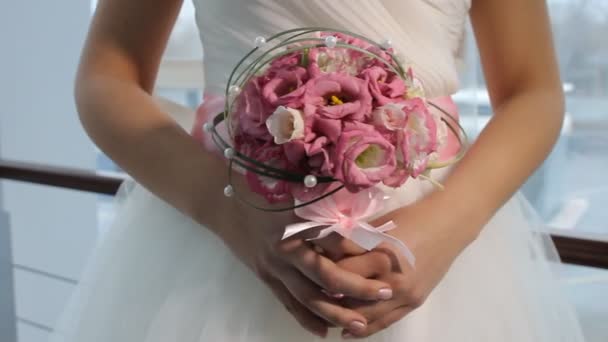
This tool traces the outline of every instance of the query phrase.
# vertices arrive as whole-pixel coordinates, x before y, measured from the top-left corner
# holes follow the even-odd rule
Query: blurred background
[[[78,121],[72,95],[73,81],[80,51],[95,5],[84,0],[32,1],[3,1],[0,21],[0,159],[85,170],[102,176],[121,177],[121,172],[85,135]],[[604,0],[549,0],[567,103],[567,112],[560,140],[552,154],[522,190],[539,213],[544,223],[557,235],[582,238],[595,241],[608,241],[608,211],[605,206],[608,195],[608,184],[604,179],[608,174],[608,43],[608,2]],[[45,342],[79,279],[88,255],[111,222],[113,215],[112,196],[8,180],[2,180],[0,187],[0,341]],[[201,101],[203,70],[202,65],[203,53],[195,25],[193,7],[186,2],[170,41],[158,80],[156,94],[194,109]],[[608,272],[598,268],[564,265],[558,271],[560,284],[577,310],[590,342],[608,342]],[[463,124],[472,136],[476,136],[492,115],[473,40],[469,33],[463,54],[462,89],[455,97],[463,115]]]

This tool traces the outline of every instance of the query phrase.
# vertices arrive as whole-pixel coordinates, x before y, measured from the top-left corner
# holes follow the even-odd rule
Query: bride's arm
[[[371,252],[340,260],[339,264],[346,269],[391,283],[397,294],[389,303],[374,303],[356,308],[370,320],[367,330],[353,334],[359,337],[365,337],[384,329],[424,303],[427,297],[444,276],[457,256],[474,240],[494,213],[523,183],[547,156],[559,135],[564,111],[562,88],[553,47],[548,14],[544,0],[473,0],[471,15],[495,112],[494,116],[463,160],[458,164],[445,182],[445,191],[437,191],[420,201],[391,213],[377,221],[379,225],[390,219],[397,223],[398,228],[390,232],[409,246],[416,256],[416,268],[412,269],[391,244],[385,244]],[[340,253],[356,255],[362,251],[351,243],[342,241],[344,245]]]
[[[343,270],[330,260],[317,253],[304,241],[295,239],[280,241],[282,230],[293,218],[289,215],[268,215],[241,205],[238,201],[226,199],[223,194],[227,173],[225,163],[203,148],[156,105],[151,95],[162,54],[183,0],[100,0],[83,54],[76,84],[76,99],[82,123],[95,143],[133,177],[160,197],[218,234],[232,251],[268,285],[302,325],[312,332],[321,335],[327,332],[326,321],[341,327],[365,325],[365,317],[352,310],[341,307],[338,302],[322,294],[320,288],[365,300],[385,299],[389,290],[386,284]]]
[[[143,6],[141,1],[100,1],[82,56],[75,89],[78,109],[83,126],[96,144],[127,172],[152,191],[188,215],[212,227],[218,227],[220,215],[213,215],[214,205],[222,197],[209,194],[221,194],[225,171],[209,153],[203,152],[198,144],[165,113],[160,109],[151,96],[157,71],[164,48],[181,6],[182,0],[147,0]],[[209,183],[209,179],[219,179]]]
[[[436,193],[435,199],[442,201],[452,208],[451,213],[468,216],[458,222],[469,222],[473,238],[494,213],[525,181],[547,156],[559,136],[564,114],[564,100],[553,43],[547,8],[544,0],[474,0],[470,14],[479,48],[485,76],[495,114],[465,157],[445,183],[446,191]]]

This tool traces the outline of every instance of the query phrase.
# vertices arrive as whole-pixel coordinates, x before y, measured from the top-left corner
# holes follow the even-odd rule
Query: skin
[[[564,98],[555,55],[546,3],[541,0],[474,0],[470,14],[495,115],[461,162],[457,165],[444,183],[446,190],[434,193],[411,206],[403,208],[380,219],[381,224],[391,219],[400,227],[391,233],[409,245],[417,257],[416,270],[412,270],[390,245],[381,246],[375,251],[364,253],[349,242],[333,237],[334,241],[321,243],[323,247],[333,250],[332,259],[341,260],[338,264],[346,269],[387,282],[392,286],[395,294],[391,300],[367,304],[353,299],[344,304],[365,315],[369,323],[364,332],[343,331],[345,336],[366,337],[390,326],[421,305],[446,273],[454,259],[474,240],[497,210],[510,198],[547,156],[559,136],[564,114]],[[341,248],[335,248],[337,242]]]
[[[212,152],[207,152],[156,105],[151,95],[161,56],[181,5],[181,0],[101,0],[84,49],[75,90],[81,120],[87,132],[99,147],[127,172],[154,193],[222,238],[237,257],[263,280],[303,327],[317,335],[324,336],[329,326],[343,327],[345,337],[366,337],[388,327],[422,304],[448,270],[453,261],[478,235],[487,221],[516,191],[547,156],[559,135],[564,112],[563,97],[545,3],[540,0],[473,0],[471,17],[495,114],[467,155],[444,182],[446,191],[436,192],[416,203],[389,214],[379,221],[393,220],[400,226],[391,233],[407,243],[417,257],[416,270],[411,269],[390,246],[382,246],[371,252],[364,253],[349,242],[333,236],[319,243],[327,252],[322,256],[300,238],[280,241],[281,228],[296,219],[290,214],[269,214],[260,212],[221,196],[226,180],[225,166],[218,164]],[[392,299],[380,300],[380,289],[392,289]],[[344,295],[343,300],[323,295],[320,289]]]

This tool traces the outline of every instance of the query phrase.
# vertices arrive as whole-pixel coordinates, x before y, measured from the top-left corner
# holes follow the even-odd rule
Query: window
[[[553,152],[543,165],[523,187],[523,192],[537,210],[546,224],[562,233],[591,235],[600,238],[608,238],[608,213],[603,206],[603,202],[608,196],[608,186],[604,179],[608,172],[608,88],[608,46],[605,41],[608,30],[608,3],[602,0],[549,0],[549,4],[556,45],[566,98],[566,116],[560,138]],[[491,109],[481,73],[476,50],[473,44],[469,44],[465,58],[467,67],[462,77],[463,89],[454,96],[463,113],[473,113],[468,117],[463,118],[463,123],[474,136],[487,122],[491,114]]]

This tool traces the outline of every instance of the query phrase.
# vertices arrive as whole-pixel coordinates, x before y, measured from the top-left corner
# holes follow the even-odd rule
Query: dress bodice
[[[255,37],[272,35],[283,30],[300,27],[317,26],[348,30],[379,41],[390,38],[395,48],[404,58],[407,65],[411,66],[425,88],[427,95],[432,97],[451,94],[459,87],[456,64],[471,0],[260,0],[193,0],[196,10],[196,16],[205,52],[206,84],[212,86],[225,86],[227,75],[242,56],[252,48]]]

